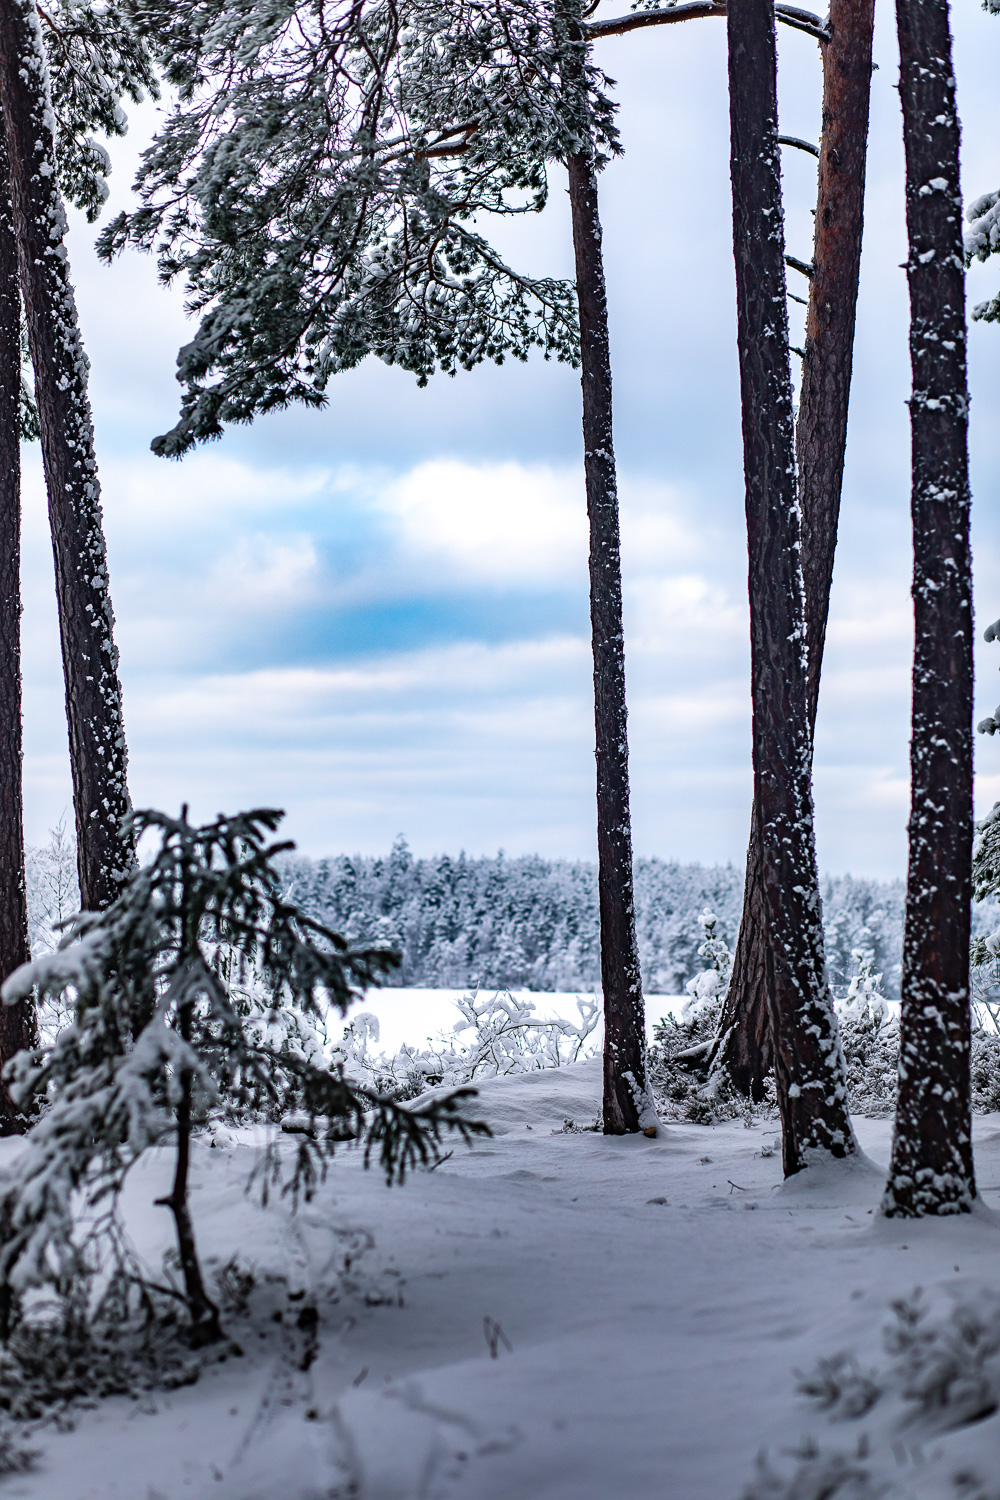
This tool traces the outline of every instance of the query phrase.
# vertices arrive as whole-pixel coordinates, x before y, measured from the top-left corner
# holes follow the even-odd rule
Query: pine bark
[[[88,386],[88,363],[81,341],[65,243],[67,222],[57,180],[45,57],[35,0],[4,0],[0,7],[0,111],[10,166],[14,226],[39,415],[54,557],[74,798],[81,903],[84,909],[101,910],[117,897],[135,854],[121,824],[130,809],[126,778],[126,746]]]
[[[30,957],[25,876],[22,792],[22,725],[20,639],[20,387],[21,383],[20,306],[16,242],[13,228],[7,155],[0,137],[0,983]],[[37,1020],[32,1002],[22,1000],[13,1005],[0,1005],[0,1069],[20,1050],[37,1045]],[[0,1136],[20,1132],[28,1123],[12,1102],[6,1083],[0,1082]]]
[[[970,931],[972,807],[972,618],[965,301],[959,164],[960,128],[956,111],[948,0],[896,0],[905,155],[912,381],[911,430],[915,645],[913,673],[909,855],[903,954],[899,1082],[892,1155],[882,1210],[891,1217],[968,1212],[976,1193],[971,1143],[970,1030]]]
[[[769,940],[765,955],[770,1027],[786,1176],[805,1168],[815,1152],[842,1157],[856,1151],[847,1105],[844,1066],[825,971],[811,800],[811,745],[786,303],[783,222],[777,130],[775,21],[771,0],[731,0],[728,18],[734,242],[749,566],[755,829],[761,852],[761,883]]]
[[[805,614],[810,729],[815,728],[843,481],[861,253],[871,81],[874,0],[832,0],[829,18],[830,39],[823,47],[823,103],[812,275],[806,323],[801,391],[795,430]],[[763,897],[760,843],[752,830],[748,846],[743,912],[732,974],[721,1024],[716,1062],[724,1062],[735,1085],[750,1098],[762,1099],[765,1079],[773,1063],[766,989],[767,930]]]
[[[180,1092],[176,1107],[177,1135],[174,1181],[169,1196],[156,1200],[158,1205],[168,1207],[174,1219],[179,1262],[184,1282],[186,1299],[191,1319],[190,1339],[193,1347],[200,1348],[217,1341],[222,1337],[218,1308],[206,1292],[197,1249],[189,1203],[190,1152],[192,1133],[192,1072],[190,1068],[180,1070]],[[179,1029],[183,1042],[189,1045],[191,1037],[191,1004],[181,1005]]]
[[[647,1093],[645,1024],[634,906],[618,502],[613,439],[612,382],[607,304],[594,151],[589,143],[567,161],[580,318],[585,476],[590,534],[590,600],[594,670],[600,932],[605,1028],[604,1055],[603,1130],[610,1135],[654,1128]]]

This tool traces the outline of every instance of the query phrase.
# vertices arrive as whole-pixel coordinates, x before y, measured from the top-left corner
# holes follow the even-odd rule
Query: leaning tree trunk
[[[763,897],[769,940],[766,954],[769,1015],[786,1176],[803,1169],[817,1151],[842,1157],[856,1151],[847,1105],[843,1060],[825,970],[811,799],[811,750],[785,286],[784,242],[777,126],[775,21],[771,0],[730,0],[728,19],[734,240],[749,566],[755,829],[761,848]]]
[[[806,325],[801,391],[796,424],[796,450],[805,613],[810,727],[815,726],[842,490],[862,240],[875,0],[832,0],[829,19],[830,39],[823,47],[823,101],[813,265]],[[715,1061],[724,1063],[738,1090],[760,1100],[773,1061],[766,991],[766,921],[762,887],[761,852],[753,817],[747,859],[743,912]]]
[[[135,857],[131,843],[121,830],[129,808],[123,716],[87,380],[88,362],[82,346],[65,244],[67,222],[57,183],[47,72],[35,0],[4,0],[0,8],[0,110],[10,164],[15,229],[39,416],[54,556],[75,809],[81,903],[85,909],[102,909],[116,897]]]
[[[16,242],[13,229],[7,156],[0,137],[0,983],[30,957],[23,840],[20,627],[20,397],[21,380],[20,303]],[[23,1000],[13,1005],[0,1005],[0,1068],[18,1051],[37,1044],[37,1025],[33,1003]],[[0,1135],[15,1133],[24,1128],[26,1120],[10,1099],[6,1083],[0,1083]]]
[[[655,1128],[655,1116],[648,1102],[644,1013],[634,907],[617,485],[612,432],[612,389],[606,297],[594,151],[586,148],[568,159],[569,184],[580,316],[585,474],[590,535],[590,598],[594,668],[601,959],[605,1019],[603,1119],[604,1133],[620,1134]]]
[[[912,380],[911,427],[915,642],[911,742],[911,812],[903,958],[899,1081],[892,1155],[882,1210],[888,1215],[915,1216],[968,1211],[976,1192],[971,1142],[970,1053],[970,932],[972,805],[972,612],[967,429],[968,404],[959,145],[947,0],[897,0],[896,13],[901,59],[900,90],[904,128]]]

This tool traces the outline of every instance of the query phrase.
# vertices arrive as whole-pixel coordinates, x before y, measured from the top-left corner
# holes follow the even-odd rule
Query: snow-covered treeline
[[[449,988],[467,986],[555,991],[592,990],[600,981],[597,867],[589,862],[528,857],[413,856],[404,838],[398,838],[387,857],[346,855],[314,860],[295,853],[284,860],[289,892],[304,910],[355,940],[387,939],[403,951],[402,968],[387,980],[390,985]],[[678,994],[705,967],[697,952],[704,937],[699,917],[707,907],[717,915],[721,937],[734,946],[741,908],[742,869],[640,857],[635,864],[637,920],[644,986],[649,993]],[[830,977],[837,995],[845,994],[856,969],[855,950],[869,952],[887,998],[898,1000],[905,884],[844,876],[822,880],[824,929]],[[74,841],[61,824],[45,846],[27,849],[27,879],[32,951],[36,954],[56,946],[57,924],[78,910]],[[973,906],[973,932],[985,936],[1000,923],[1000,909],[989,899]]]
[[[343,856],[317,860],[292,855],[286,865],[291,892],[305,910],[353,938],[389,940],[403,951],[403,966],[389,982],[407,986],[472,986],[572,990],[599,984],[597,866],[587,862],[523,856],[415,858],[401,837],[387,857]],[[696,953],[703,936],[698,917],[707,906],[716,913],[722,934],[734,943],[741,907],[743,869],[647,858],[636,860],[635,875],[638,932],[645,989],[651,992],[678,993],[704,966]],[[828,960],[835,988],[845,988],[857,966],[851,951],[871,950],[890,997],[898,997],[904,890],[902,881],[882,882],[845,876],[823,880],[823,898]]]

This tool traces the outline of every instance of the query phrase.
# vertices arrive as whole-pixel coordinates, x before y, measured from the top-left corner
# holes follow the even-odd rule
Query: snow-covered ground
[[[44,1453],[34,1471],[5,1480],[2,1494],[35,1500],[572,1500],[738,1500],[753,1479],[758,1449],[789,1473],[799,1461],[780,1454],[811,1436],[825,1449],[855,1454],[860,1434],[869,1434],[872,1455],[853,1467],[877,1478],[753,1491],[759,1496],[995,1500],[1000,1452],[1000,1415],[937,1436],[903,1419],[901,1402],[889,1392],[861,1419],[833,1421],[797,1392],[795,1371],[815,1368],[818,1357],[852,1350],[862,1372],[889,1362],[881,1344],[892,1301],[920,1286],[937,1310],[996,1283],[1000,1222],[986,1207],[963,1219],[889,1223],[876,1215],[890,1125],[860,1119],[858,1132],[872,1162],[782,1185],[775,1125],[664,1126],[656,1140],[563,1131],[563,1121],[592,1122],[599,1101],[600,1066],[595,1061],[486,1082],[476,1104],[496,1134],[391,1191],[349,1151],[337,1160],[315,1200],[295,1214],[278,1198],[265,1210],[243,1191],[256,1146],[221,1132],[196,1152],[194,1201],[203,1255],[219,1266],[235,1252],[257,1275],[248,1319],[228,1319],[244,1353],[206,1370],[197,1384],[136,1402],[117,1399],[80,1414],[73,1431],[38,1433]],[[164,1186],[167,1154],[138,1169],[130,1188],[130,1217],[147,1255],[169,1243],[167,1213],[148,1206]],[[1000,1119],[977,1120],[977,1164],[986,1203],[1000,1202]],[[955,1486],[960,1469],[982,1475],[984,1485]]]

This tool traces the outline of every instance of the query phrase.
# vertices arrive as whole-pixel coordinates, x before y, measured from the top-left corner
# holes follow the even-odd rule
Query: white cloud
[[[472,464],[451,458],[421,463],[384,489],[377,504],[395,519],[401,543],[412,556],[438,577],[487,583],[526,584],[585,580],[587,551],[586,507],[582,476],[579,472],[518,463]]]
[[[232,548],[213,563],[209,582],[218,604],[243,606],[252,610],[297,607],[308,604],[315,598],[319,582],[320,564],[313,541],[307,535],[278,540],[268,534],[241,536]]]

